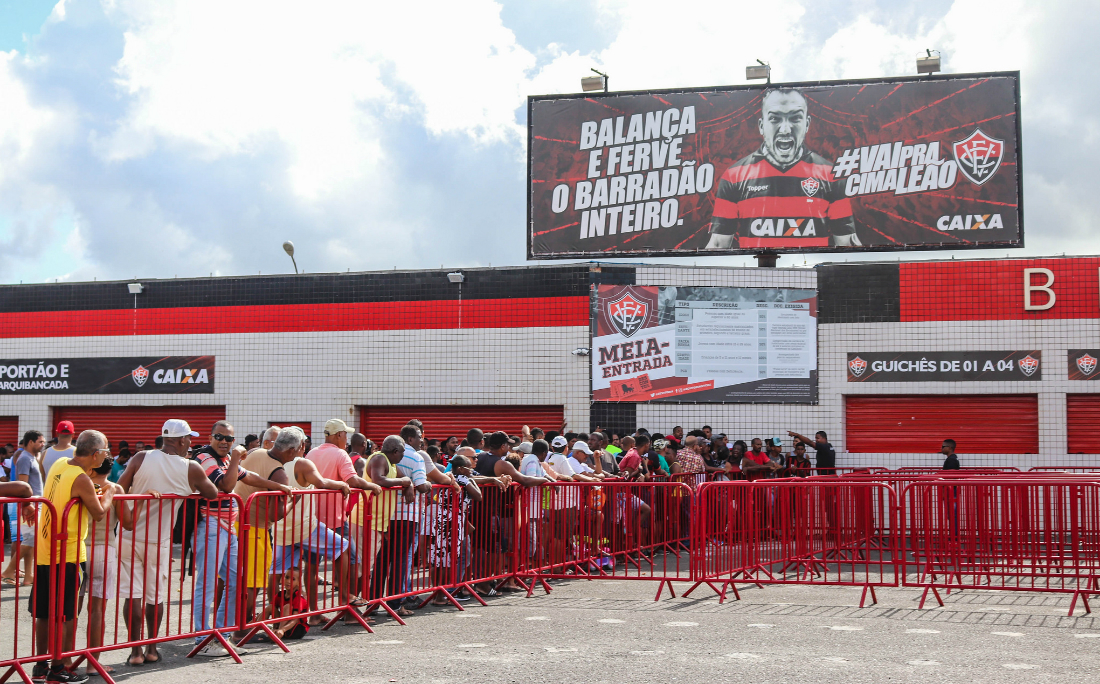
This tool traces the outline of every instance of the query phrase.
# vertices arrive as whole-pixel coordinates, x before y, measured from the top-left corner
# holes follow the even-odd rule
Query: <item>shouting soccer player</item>
[[[796,89],[778,88],[764,92],[759,128],[764,143],[760,149],[730,166],[719,183],[712,220],[708,249],[787,247],[841,247],[861,245],[856,233],[849,199],[845,196],[842,184],[832,180],[832,164],[806,148],[805,141],[811,118],[808,114],[806,100]]]

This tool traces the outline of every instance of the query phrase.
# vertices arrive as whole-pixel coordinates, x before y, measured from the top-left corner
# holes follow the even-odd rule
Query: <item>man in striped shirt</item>
[[[811,118],[808,114],[806,100],[799,91],[789,88],[776,88],[764,92],[758,126],[764,142],[759,149],[730,166],[720,180],[714,205],[708,249],[830,247],[861,246],[855,230],[850,199],[845,194],[843,184],[833,179],[832,165],[827,159],[808,150],[805,141]]]
[[[201,518],[197,521],[194,533],[194,558],[199,570],[195,574],[192,602],[195,630],[209,629],[209,605],[216,596],[215,629],[236,625],[238,544],[237,529],[238,512],[235,498],[227,498],[198,502]],[[238,482],[269,491],[292,492],[288,486],[265,480],[257,474],[240,467],[241,450],[231,448],[235,438],[234,427],[226,421],[219,421],[211,428],[211,443],[194,453],[192,458],[197,461],[212,484],[222,493],[231,494]],[[201,654],[211,656],[228,654],[213,641]],[[215,590],[215,578],[226,585],[224,591]],[[203,635],[196,637],[196,644],[207,637]]]

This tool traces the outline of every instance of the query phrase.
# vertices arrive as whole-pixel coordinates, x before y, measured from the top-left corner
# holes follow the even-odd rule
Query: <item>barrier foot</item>
[[[1078,597],[1080,597],[1086,613],[1091,613],[1091,609],[1088,600],[1087,593],[1078,590],[1074,592],[1069,609],[1068,616],[1073,617]]]
[[[26,672],[21,663],[17,662],[11,665],[0,680],[0,684],[2,684],[8,680],[11,676],[14,673],[18,674],[21,678],[24,684],[33,684],[32,679]]]
[[[682,595],[683,598],[688,598],[691,593],[704,582],[698,581],[690,587],[689,590]]]
[[[929,591],[931,591],[938,602],[939,606],[945,606],[937,590],[933,585],[926,586],[917,609],[923,609]]]
[[[869,585],[864,585],[860,603],[859,607],[861,608],[865,607],[865,601],[869,590],[871,595],[872,601],[872,605],[877,604],[877,598],[875,594],[874,586],[867,584]]]
[[[192,658],[200,652],[213,638],[213,634],[209,634],[205,638],[198,642],[196,644],[191,651],[187,654],[186,658]],[[254,635],[257,630],[254,628],[249,632],[240,640],[239,644],[243,644]]]
[[[270,640],[286,653],[290,653],[290,650],[282,640],[278,638],[268,624],[262,623],[260,626],[260,630],[264,632],[269,640]]]
[[[726,597],[726,593],[727,589],[732,589],[736,601],[742,600],[734,582],[731,580],[726,582],[724,586],[722,592],[720,596],[720,604],[723,603]]]
[[[348,606],[341,610],[323,626],[321,631],[326,631],[340,620],[346,615],[350,614],[368,633],[374,633],[373,629],[368,624],[355,608]]]
[[[219,631],[215,630],[213,636],[229,654],[237,664],[242,664],[242,660],[235,650]]]
[[[384,600],[378,599],[371,602],[374,605],[366,607],[368,613],[374,608],[380,607],[386,611],[392,618],[402,626],[406,626],[406,623]],[[476,597],[476,592],[470,592]]]
[[[460,585],[459,588],[465,588],[468,594],[474,598],[483,606],[487,606],[487,604],[479,594],[473,588],[469,582]],[[391,615],[393,612],[391,609]]]
[[[667,584],[669,592],[671,598],[677,598],[671,580],[662,580],[659,584],[658,590],[654,600],[655,602],[660,600],[663,590]]]
[[[446,597],[448,601],[460,611],[464,611],[464,609],[445,588],[440,587],[433,592],[417,606],[418,610],[425,607],[433,600],[441,594]]]
[[[544,590],[545,594],[549,594],[554,590],[543,577],[539,576],[537,580],[540,584]],[[536,583],[532,580],[531,586],[533,591]]]

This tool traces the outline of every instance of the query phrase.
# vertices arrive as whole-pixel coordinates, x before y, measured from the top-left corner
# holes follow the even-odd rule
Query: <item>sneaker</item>
[[[220,642],[212,641],[199,651],[197,655],[205,657],[216,658],[225,658],[230,657],[229,652],[224,648]],[[237,650],[237,655],[242,655],[243,651]]]
[[[45,679],[46,682],[60,682],[70,684],[83,684],[89,680],[88,676],[84,673],[75,671],[70,672],[62,668],[60,669],[51,669]]]
[[[32,670],[32,681],[37,682],[44,682],[49,674],[49,667],[47,663],[43,662],[36,662]]]
[[[456,593],[451,595],[459,602],[467,602],[472,600],[472,597],[468,594],[464,593],[460,594]]]

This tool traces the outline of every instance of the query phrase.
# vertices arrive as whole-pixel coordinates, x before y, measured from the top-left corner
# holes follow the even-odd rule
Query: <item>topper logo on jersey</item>
[[[622,335],[629,337],[636,333],[644,324],[648,311],[648,304],[633,297],[630,293],[626,293],[622,297],[608,304],[608,316],[612,324]]]
[[[1029,354],[1022,359],[1018,363],[1019,368],[1026,376],[1031,377],[1039,368],[1040,362]]]
[[[814,178],[807,178],[801,181],[801,186],[805,194],[810,197],[813,197],[817,192],[820,187],[820,182]]]
[[[1076,365],[1083,375],[1087,376],[1092,374],[1095,370],[1097,366],[1097,358],[1086,353],[1076,360]]]
[[[792,218],[758,219],[752,221],[749,228],[753,236],[795,237],[817,236],[814,218]]]
[[[1002,160],[1004,149],[1004,142],[985,135],[978,127],[966,138],[953,144],[952,149],[960,171],[966,178],[976,185],[981,185],[988,181],[996,173]]]
[[[134,382],[139,387],[143,387],[149,376],[149,370],[140,365],[131,371],[131,376]]]
[[[859,377],[864,373],[868,366],[866,361],[857,356],[849,361],[848,366],[850,371],[854,376]]]

